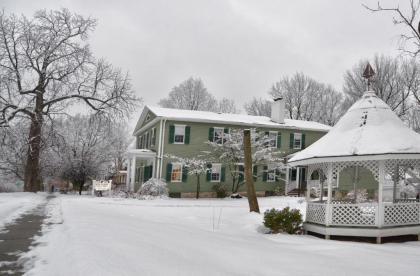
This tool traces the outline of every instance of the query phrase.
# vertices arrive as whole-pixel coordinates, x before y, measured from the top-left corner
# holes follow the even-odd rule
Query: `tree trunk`
[[[27,160],[25,168],[24,183],[24,191],[29,192],[36,192],[41,190],[40,165],[39,167],[40,160],[41,142],[42,126],[43,122],[42,113],[37,113],[32,117],[30,127]]]
[[[80,183],[79,186],[79,195],[83,194],[82,193],[83,187],[84,187],[84,183]]]
[[[250,132],[249,128],[244,130],[244,135],[243,139],[244,143],[244,159],[245,178],[247,191],[247,195],[249,204],[250,212],[255,212],[260,213],[254,185],[253,177],[252,172],[252,166],[251,145]]]
[[[199,199],[200,189],[200,176],[201,175],[197,174],[197,186],[196,195],[196,199]]]

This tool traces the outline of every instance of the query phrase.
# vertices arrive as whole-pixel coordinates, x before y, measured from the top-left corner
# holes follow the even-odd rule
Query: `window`
[[[149,121],[151,117],[150,114],[147,114],[146,118],[146,122],[148,122]]]
[[[185,134],[185,126],[181,125],[175,125],[174,139],[174,143],[177,144],[184,144]]]
[[[270,131],[268,135],[268,146],[271,147],[275,147],[273,148],[277,147],[277,140],[278,132],[276,131]]]
[[[211,173],[211,182],[220,182],[221,178],[221,164],[212,164]]]
[[[148,131],[145,136],[145,148],[148,149],[150,145],[150,136]]]
[[[228,133],[228,129],[217,127],[213,129],[215,130],[214,131],[213,142],[216,142],[218,144],[222,144],[226,142],[226,136]]]
[[[302,134],[300,133],[294,133],[294,136],[293,149],[301,149],[302,147]]]
[[[269,164],[268,167],[267,178],[267,182],[275,182],[276,180],[276,166],[272,164]]]
[[[178,163],[172,163],[171,180],[171,182],[181,182],[182,180],[182,164]]]
[[[144,148],[143,139],[144,141],[143,136],[140,136],[139,139],[140,140],[139,144],[139,148],[142,149]]]
[[[155,146],[156,138],[156,128],[152,128],[151,133],[151,146],[155,147],[153,146]]]

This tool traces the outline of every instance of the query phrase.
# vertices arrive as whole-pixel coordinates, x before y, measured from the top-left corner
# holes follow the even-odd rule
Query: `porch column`
[[[379,228],[383,227],[384,221],[384,216],[383,195],[383,188],[385,181],[385,160],[381,160],[379,161],[378,162],[378,203],[377,218],[376,223]]]
[[[298,196],[300,196],[301,191],[300,187],[301,189],[300,182],[300,167],[296,167],[296,180],[298,192]]]
[[[332,180],[333,174],[333,165],[332,163],[328,163],[327,174],[328,196],[327,198],[326,215],[326,225],[328,226],[331,224],[332,220],[332,206],[331,202],[332,198],[332,186],[333,178]]]
[[[157,158],[156,156],[153,160],[152,176],[152,178],[156,178],[156,170]]]
[[[135,181],[136,162],[136,158],[137,157],[133,156],[131,162],[132,167],[131,169],[131,173],[130,180],[131,180],[129,191],[134,191]]]
[[[129,191],[130,180],[131,176],[131,161],[129,157],[127,159],[127,166],[126,181],[126,190]]]
[[[309,202],[310,198],[310,188],[311,188],[309,184],[310,183],[309,180],[310,176],[309,175],[309,166],[307,167],[306,178],[306,190],[307,188],[306,195],[306,201]]]
[[[290,178],[289,180],[290,177],[289,172],[290,168],[288,166],[286,169],[286,174],[285,189],[285,195],[287,195],[288,191],[289,182]]]

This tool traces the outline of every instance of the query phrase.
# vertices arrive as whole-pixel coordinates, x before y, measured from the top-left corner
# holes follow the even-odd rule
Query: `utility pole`
[[[250,131],[249,129],[245,129],[243,133],[244,133],[243,141],[244,143],[244,161],[245,179],[247,191],[247,196],[249,204],[250,212],[255,212],[260,213],[254,185],[253,177],[252,172],[252,167],[251,144],[251,138]]]

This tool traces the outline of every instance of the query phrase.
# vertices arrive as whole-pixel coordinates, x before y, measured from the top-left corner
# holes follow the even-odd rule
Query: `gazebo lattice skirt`
[[[309,164],[307,168],[308,172],[308,199],[305,222],[304,226],[306,230],[320,233],[326,235],[376,236],[381,237],[389,235],[394,236],[398,235],[413,234],[420,235],[420,203],[414,199],[406,199],[396,198],[384,200],[383,192],[385,187],[389,188],[393,182],[397,183],[401,177],[405,177],[408,168],[415,171],[420,172],[420,160],[416,159],[395,159],[391,160],[363,160]],[[371,199],[364,202],[359,202],[356,200],[333,198],[331,191],[335,189],[339,190],[339,175],[346,167],[357,167],[355,166],[367,168],[371,173],[373,177],[378,183],[378,190],[376,195],[376,199]],[[328,196],[321,197],[319,201],[309,201],[309,191],[315,187],[320,188],[323,195],[326,187],[328,190]],[[309,178],[315,170],[321,173],[323,180],[311,180]]]

